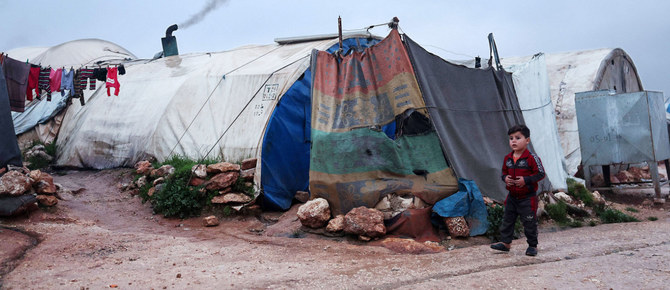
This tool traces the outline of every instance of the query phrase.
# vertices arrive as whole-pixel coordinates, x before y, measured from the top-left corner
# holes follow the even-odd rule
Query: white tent
[[[109,168],[121,166],[131,166],[150,155],[162,161],[173,155],[180,155],[195,159],[206,158],[217,158],[233,161],[251,157],[260,157],[261,142],[267,122],[279,99],[310,65],[310,53],[312,49],[326,50],[338,42],[332,39],[299,43],[245,46],[230,51],[179,55],[149,61],[126,64],[126,75],[119,76],[120,92],[118,96],[108,96],[105,90],[99,89],[81,110],[67,110],[57,144],[60,151],[57,165],[97,168]],[[260,169],[255,178],[260,179]]]
[[[6,51],[10,57],[20,60],[26,60],[33,64],[54,68],[79,68],[83,66],[92,66],[123,62],[137,58],[132,53],[120,46],[108,41],[97,39],[82,39],[67,42],[51,47],[28,47],[18,48]],[[35,100],[26,104],[26,109],[23,113],[12,112],[15,130],[19,138],[19,142],[23,148],[34,140],[39,140],[46,143],[53,141],[58,132],[63,115],[61,110],[65,107],[66,99],[57,92],[52,94],[52,101],[48,102],[43,98],[39,100]],[[95,91],[84,90],[85,98],[89,98]],[[77,103],[70,106],[68,110],[77,110],[81,106]]]

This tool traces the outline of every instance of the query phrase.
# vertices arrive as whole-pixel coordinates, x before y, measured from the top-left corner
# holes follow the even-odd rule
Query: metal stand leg
[[[661,194],[660,181],[658,169],[658,165],[656,161],[649,161],[650,174],[651,174],[652,179],[656,196],[656,199],[661,200]]]
[[[584,166],[583,169],[584,176],[586,188],[590,190],[592,189],[591,177],[590,170],[590,166]]]
[[[610,170],[610,169],[609,165],[604,165],[603,164],[602,169],[605,185],[607,187],[611,187]]]

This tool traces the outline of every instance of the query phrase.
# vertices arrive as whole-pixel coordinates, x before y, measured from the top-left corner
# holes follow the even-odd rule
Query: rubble
[[[220,190],[229,187],[236,182],[239,176],[239,171],[231,171],[229,172],[219,173],[206,182],[206,190]]]
[[[33,186],[38,194],[43,194],[52,195],[56,194],[58,190],[53,181],[53,177],[50,175],[46,173],[42,172],[40,172],[39,178],[33,185]]]
[[[615,174],[615,176],[618,180],[620,183],[624,183],[635,182],[635,177],[629,172],[625,170],[623,170]]]
[[[345,222],[344,233],[351,234],[370,238],[374,238],[382,236],[386,234],[386,227],[384,226],[383,219],[384,215],[381,211],[364,207],[358,207],[353,209],[345,215]]]
[[[317,198],[306,203],[300,206],[298,209],[297,215],[302,225],[312,228],[318,228],[323,227],[327,223],[331,216],[331,214],[328,201],[322,198]]]
[[[192,186],[199,186],[206,182],[206,180],[201,178],[195,177],[191,177],[190,182],[189,180],[189,185]]]
[[[241,163],[241,170],[245,170],[249,169],[256,168],[257,164],[257,159],[255,158],[247,158],[249,159],[244,159]]]
[[[148,175],[154,169],[151,163],[150,162],[145,160],[146,161],[140,161],[135,164],[134,168],[136,169],[136,173],[142,175]]]
[[[0,195],[5,194],[16,196],[21,195],[31,189],[32,185],[31,183],[31,179],[24,174],[18,171],[11,170],[4,174],[0,179]]]
[[[194,176],[201,179],[205,179],[207,176],[207,166],[203,164],[197,164],[193,166],[191,170],[193,176]]]
[[[554,197],[559,200],[561,200],[567,203],[572,203],[574,202],[571,196],[568,195],[564,192],[558,192],[554,194]]]
[[[240,169],[240,165],[227,162],[221,162],[214,164],[208,165],[206,170],[208,174],[212,174],[230,172],[234,171],[239,173]]]
[[[154,186],[158,185],[156,184],[161,184],[165,182],[165,178],[164,177],[160,177],[156,179],[155,179],[152,184]]]
[[[219,225],[219,221],[217,217],[213,215],[203,218],[203,225],[206,227],[210,227],[217,226]]]
[[[153,177],[167,177],[175,173],[175,169],[173,166],[169,165],[164,165],[160,167],[160,168],[152,170],[150,175]]]
[[[308,201],[310,196],[310,193],[305,191],[296,191],[294,198],[302,203],[304,203]]]
[[[390,237],[383,240],[381,244],[384,247],[397,253],[418,254],[436,253],[444,251],[444,247],[443,247],[436,243],[432,242],[427,242],[421,243],[416,241],[412,239],[407,239]]]
[[[37,195],[36,198],[39,204],[44,206],[49,207],[56,205],[58,203],[58,199],[54,196],[48,195]]]
[[[138,189],[146,185],[147,184],[147,180],[146,176],[141,176],[135,183]]]
[[[46,149],[44,145],[38,144],[29,149],[24,155],[26,159],[30,159],[36,157],[43,159],[49,162],[53,161],[54,157],[46,153]]]
[[[218,204],[239,203],[246,203],[251,202],[252,198],[242,193],[227,193],[227,194],[215,196],[211,201],[214,204]]]
[[[253,181],[255,173],[256,168],[250,168],[252,169],[242,170],[240,175],[242,179],[243,179],[246,181]]]
[[[337,215],[337,216],[329,221],[326,228],[326,231],[333,233],[342,231],[344,228],[344,215]]]
[[[385,220],[391,219],[406,210],[414,207],[414,202],[415,198],[412,197],[402,197],[392,193],[384,196],[377,204],[375,208],[383,213]],[[417,198],[416,199],[421,200]]]

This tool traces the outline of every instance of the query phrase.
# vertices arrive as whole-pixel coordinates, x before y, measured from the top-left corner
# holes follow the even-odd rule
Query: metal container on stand
[[[581,154],[587,187],[592,188],[590,166],[602,166],[606,185],[610,187],[609,172],[609,165],[630,164],[648,162],[657,199],[661,199],[661,185],[658,172],[657,161],[665,160],[667,168],[670,157],[670,143],[665,114],[663,93],[650,91],[616,94],[610,90],[581,92],[575,94],[575,103],[579,132]]]

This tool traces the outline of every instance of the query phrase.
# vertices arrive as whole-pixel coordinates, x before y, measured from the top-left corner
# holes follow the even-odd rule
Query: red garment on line
[[[118,76],[118,69],[115,67],[109,67],[107,71],[106,87],[108,96],[111,96],[110,92],[110,88],[115,88],[115,91],[114,96],[118,96],[120,88],[120,83],[119,85],[117,74]]]
[[[28,78],[28,81],[26,93],[27,98],[28,102],[33,100],[33,91],[37,89],[38,89],[38,82],[41,69],[39,66],[31,66]],[[39,89],[37,93],[39,99]]]

